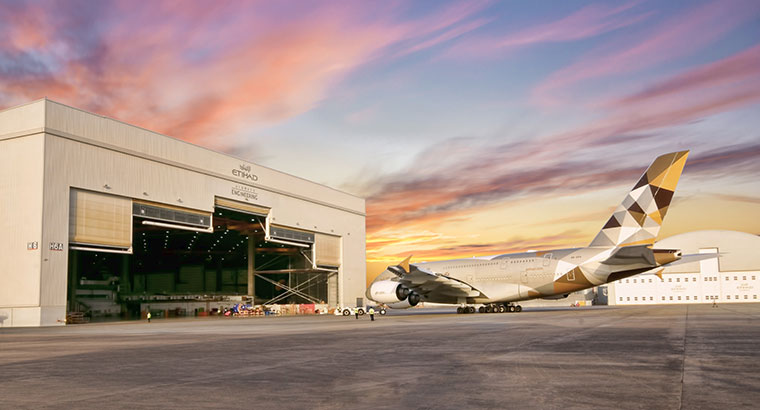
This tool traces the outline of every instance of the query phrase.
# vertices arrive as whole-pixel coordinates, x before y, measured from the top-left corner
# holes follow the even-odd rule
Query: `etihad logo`
[[[258,176],[252,173],[252,167],[249,165],[241,164],[238,169],[233,169],[232,174],[237,177],[247,179],[251,181],[258,181]]]

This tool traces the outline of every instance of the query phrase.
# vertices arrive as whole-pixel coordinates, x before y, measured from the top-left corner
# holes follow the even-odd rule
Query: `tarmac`
[[[325,316],[173,319],[133,322],[98,323],[49,328],[0,328],[0,409],[131,409],[138,408],[191,409],[215,408],[228,409],[560,409],[725,409],[758,408],[760,401],[760,352],[760,304],[724,304],[714,308],[709,305],[692,305],[527,309],[521,313],[502,313],[457,315],[450,309],[414,310],[369,318]]]

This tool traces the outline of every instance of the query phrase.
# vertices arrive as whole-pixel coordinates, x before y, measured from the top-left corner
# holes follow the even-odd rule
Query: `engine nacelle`
[[[391,305],[402,301],[406,299],[409,293],[409,290],[398,282],[390,280],[383,280],[372,283],[366,295],[375,302]]]
[[[416,306],[421,300],[421,296],[413,292],[398,282],[390,280],[384,280],[372,283],[367,292],[367,297],[376,302],[384,304],[395,309],[401,309]]]
[[[410,293],[408,297],[401,301],[393,303],[386,303],[386,306],[393,309],[404,309],[416,306],[419,303],[421,296],[415,293]]]

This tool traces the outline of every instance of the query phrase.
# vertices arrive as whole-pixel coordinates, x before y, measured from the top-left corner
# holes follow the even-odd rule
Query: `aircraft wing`
[[[411,290],[421,295],[430,296],[471,297],[476,297],[481,296],[481,292],[465,282],[418,267],[414,265],[410,265],[409,272],[405,273],[398,272],[399,282]]]

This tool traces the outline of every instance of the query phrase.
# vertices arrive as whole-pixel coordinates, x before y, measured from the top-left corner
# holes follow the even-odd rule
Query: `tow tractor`
[[[354,314],[354,308],[350,307],[337,307],[334,314],[338,316],[342,315],[343,316],[349,316]],[[387,313],[385,307],[379,306],[372,306],[378,314],[383,315]],[[360,316],[364,315],[370,307],[359,307],[358,312]]]

